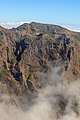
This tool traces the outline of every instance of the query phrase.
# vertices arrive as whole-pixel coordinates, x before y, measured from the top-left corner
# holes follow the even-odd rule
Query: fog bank
[[[80,80],[75,80],[73,83],[72,81],[69,85],[65,80],[64,81],[62,77],[61,68],[59,67],[55,67],[52,71],[52,72],[47,75],[47,79],[46,79],[42,88],[38,90],[38,92],[37,97],[31,97],[32,101],[26,100],[28,102],[20,103],[25,105],[24,106],[28,109],[25,109],[25,110],[20,107],[15,105],[15,104],[10,103],[9,100],[11,99],[10,96],[6,95],[0,95],[0,120],[80,120]],[[24,99],[27,99],[27,97],[24,97]],[[33,96],[35,95],[33,92]],[[30,107],[29,105],[30,103]],[[35,102],[32,102],[33,101]]]

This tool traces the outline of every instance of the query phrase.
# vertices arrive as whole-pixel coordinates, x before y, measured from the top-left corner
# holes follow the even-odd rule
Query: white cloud
[[[6,28],[10,28],[17,27],[22,24],[25,23],[30,23],[26,21],[22,21],[20,22],[4,22],[0,23],[0,25]]]
[[[61,25],[64,27],[72,31],[79,32],[80,32],[80,25]]]

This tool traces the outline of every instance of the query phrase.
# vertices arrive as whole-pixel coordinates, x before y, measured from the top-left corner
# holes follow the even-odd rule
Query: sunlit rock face
[[[62,66],[63,78],[65,78],[65,80],[69,82],[73,79],[78,78],[80,74],[80,42],[80,33],[70,31],[62,27],[56,25],[44,24],[42,24],[33,22],[29,24],[28,23],[24,23],[24,24],[16,28],[10,29],[6,29],[0,26],[0,80],[10,87],[9,85],[10,84],[13,86],[10,86],[14,89],[13,85],[17,89],[21,91],[26,91],[23,89],[26,89],[30,91],[34,91],[38,88],[41,88],[46,75],[44,75],[48,73],[56,66]]]

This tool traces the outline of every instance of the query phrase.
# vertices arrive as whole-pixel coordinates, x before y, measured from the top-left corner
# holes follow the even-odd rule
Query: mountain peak
[[[16,28],[18,30],[23,30],[30,31],[34,30],[40,32],[46,32],[51,31],[58,32],[62,33],[60,32],[65,32],[63,31],[68,29],[62,27],[58,25],[48,24],[39,23],[35,22],[30,22],[32,23],[25,23]]]

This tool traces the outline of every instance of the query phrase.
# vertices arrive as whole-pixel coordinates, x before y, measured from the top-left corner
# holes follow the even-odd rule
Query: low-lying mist
[[[36,93],[31,93],[28,99],[25,94],[23,98],[24,100],[24,102],[20,103],[20,105],[23,104],[25,109],[21,108],[21,105],[20,107],[16,105],[9,102],[9,99],[11,99],[11,97],[7,95],[0,95],[0,120],[80,120],[80,80],[75,80],[75,81],[68,84],[63,78],[63,74],[61,73],[61,69],[60,67],[56,67],[52,70],[53,71],[46,76],[46,80],[44,80],[43,87],[37,91],[37,95],[34,94]],[[34,99],[30,101],[29,99]]]

